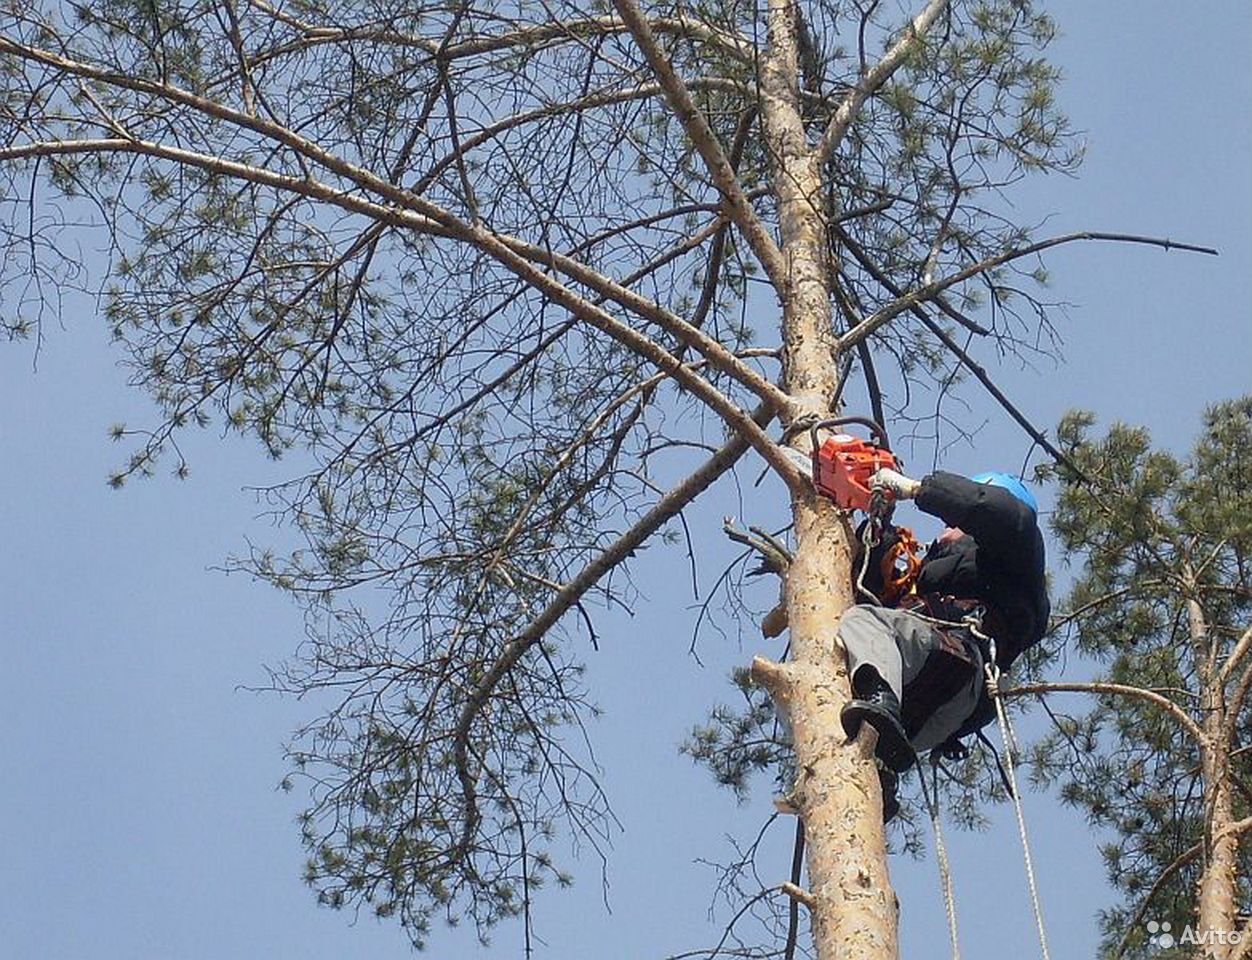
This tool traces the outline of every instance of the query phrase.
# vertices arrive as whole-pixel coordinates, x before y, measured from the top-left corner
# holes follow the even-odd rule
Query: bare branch
[[[915,302],[908,306],[909,312],[919,319],[934,336],[939,339],[978,380],[1000,405],[1036,443],[1050,454],[1055,462],[1063,464],[1077,476],[1085,479],[1084,475],[1008,398],[979,364],[937,323]],[[896,285],[878,269],[859,244],[836,226],[835,231],[860,263],[882,285],[898,299],[905,297]],[[847,337],[860,330],[865,321],[850,330]],[[866,341],[862,338],[855,341],[858,348]],[[942,298],[934,297],[935,302],[942,305]],[[954,312],[949,309],[944,311],[951,316]],[[968,326],[968,322],[956,314]]]
[[[1240,637],[1223,667],[1220,673],[1219,682],[1223,685],[1229,681],[1234,672],[1252,648],[1252,626],[1249,626]]]
[[[1002,265],[1062,244],[1080,241],[1105,241],[1148,245],[1214,255],[1219,253],[1215,249],[1180,243],[1166,239],[1132,235],[1084,231],[1052,238],[985,259],[945,278],[923,286],[899,298],[893,303],[883,308],[842,336],[838,344],[842,350],[869,336],[886,323],[920,303],[931,300],[945,290]]]
[[[624,21],[609,16],[548,23],[470,39],[448,46],[442,55],[454,60],[503,51],[537,49],[549,43],[581,40],[590,37],[624,32],[629,28]],[[315,26],[285,14],[263,0],[248,0],[251,4],[305,34],[301,39],[253,55],[249,63],[254,67],[272,59],[320,45],[356,41],[415,48],[434,56],[439,46],[426,37],[373,27],[344,27]],[[711,27],[708,23],[680,14],[676,16],[650,19],[649,24],[655,32],[691,38],[711,45],[726,53],[749,62],[753,49],[752,44],[745,39]]]
[[[1146,701],[1164,709],[1199,746],[1203,747],[1207,741],[1205,734],[1192,718],[1176,703],[1159,693],[1143,688],[1104,682],[1088,682],[1084,683],[1038,683],[1016,686],[1000,694],[1006,697],[1047,694],[1057,692],[1075,692],[1129,697]]]

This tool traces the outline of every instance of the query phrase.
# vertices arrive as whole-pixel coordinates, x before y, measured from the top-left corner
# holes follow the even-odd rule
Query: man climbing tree
[[[810,838],[806,895],[820,958],[894,958],[898,910],[887,872],[879,782],[870,753],[846,743],[839,712],[850,696],[846,665],[830,634],[851,599],[849,523],[783,452],[806,444],[796,425],[839,409],[855,371],[876,419],[923,416],[914,404],[926,384],[939,384],[923,414],[935,418],[959,370],[968,370],[1045,450],[1051,445],[993,385],[970,351],[1033,353],[1052,344],[1038,253],[1063,242],[1115,238],[1090,233],[1041,240],[1002,214],[1001,195],[1030,171],[1073,168],[1078,155],[1053,95],[1057,72],[1040,56],[1055,28],[1030,0],[924,0],[910,16],[893,5],[782,1],[651,6],[616,0],[611,11],[579,3],[257,0],[32,0],[0,6],[0,322],[15,336],[35,334],[64,289],[88,288],[162,417],[147,429],[116,429],[135,448],[113,483],[152,472],[165,456],[181,474],[180,431],[217,422],[257,438],[273,458],[299,448],[313,465],[267,493],[307,543],[284,558],[260,550],[245,567],[307,603],[311,638],[277,685],[292,692],[333,691],[337,705],[298,734],[290,755],[311,789],[301,829],[310,854],[306,877],[324,903],[396,917],[416,944],[439,914],[484,930],[520,914],[528,950],[539,885],[569,879],[557,863],[567,841],[600,848],[612,817],[577,729],[590,712],[578,639],[596,641],[596,605],[628,600],[631,558],[752,450],[790,496],[795,553],[788,572],[789,659],[756,670],[788,717],[807,788],[796,803]]]
[[[918,482],[888,468],[871,478],[874,488],[896,499],[914,499],[920,509],[943,519],[948,526],[928,550],[909,592],[889,608],[872,602],[854,606],[841,618],[837,634],[847,652],[854,699],[842,709],[843,728],[851,738],[865,722],[877,730],[876,754],[883,768],[884,818],[890,820],[897,808],[895,775],[912,765],[917,753],[934,749],[953,757],[965,752],[960,740],[993,721],[995,713],[988,695],[984,665],[992,662],[1003,671],[1044,636],[1049,618],[1043,538],[1036,522],[1037,504],[1029,489],[1015,477],[993,472],[969,479],[940,471]],[[876,565],[872,549],[861,559],[864,566]]]

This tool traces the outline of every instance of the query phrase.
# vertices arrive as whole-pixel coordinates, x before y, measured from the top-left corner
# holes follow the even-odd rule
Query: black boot
[[[890,770],[898,773],[908,769],[914,761],[915,756],[906,736],[900,718],[900,706],[897,698],[887,682],[872,669],[862,666],[854,679],[853,688],[857,698],[847,703],[841,711],[841,722],[849,739],[855,738],[863,721],[867,722],[878,731],[878,739],[875,754]]]
[[[877,768],[883,800],[883,823],[886,824],[891,822],[899,812],[900,806],[898,799],[898,775],[880,762]]]

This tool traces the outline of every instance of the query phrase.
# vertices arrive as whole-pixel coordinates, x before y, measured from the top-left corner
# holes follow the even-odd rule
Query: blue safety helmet
[[[1016,498],[1028,506],[1034,514],[1038,514],[1038,505],[1034,496],[1026,485],[1016,477],[1002,472],[985,472],[971,478],[975,483],[986,484],[1002,488],[1008,491]]]

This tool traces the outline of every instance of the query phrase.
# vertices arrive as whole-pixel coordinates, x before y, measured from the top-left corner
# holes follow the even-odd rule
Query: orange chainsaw
[[[812,446],[812,480],[817,492],[833,500],[841,509],[870,512],[872,503],[869,480],[880,469],[900,470],[900,465],[890,448],[885,430],[874,421],[864,417],[848,416],[818,421],[809,429]],[[822,429],[836,429],[853,424],[867,427],[875,438],[866,440],[840,431],[819,444],[818,431]]]
[[[901,465],[890,449],[886,431],[872,419],[849,416],[818,421],[809,429],[812,446],[812,479],[815,489],[844,510],[859,510],[871,515],[882,510],[869,486],[870,479],[880,469],[901,470]],[[903,527],[896,527],[893,541],[880,559],[881,601],[892,606],[912,589],[921,567],[920,546],[912,531]],[[865,426],[874,437],[867,440],[839,431],[819,444],[818,430],[837,429],[851,425]],[[882,521],[886,518],[881,515],[874,520]]]

